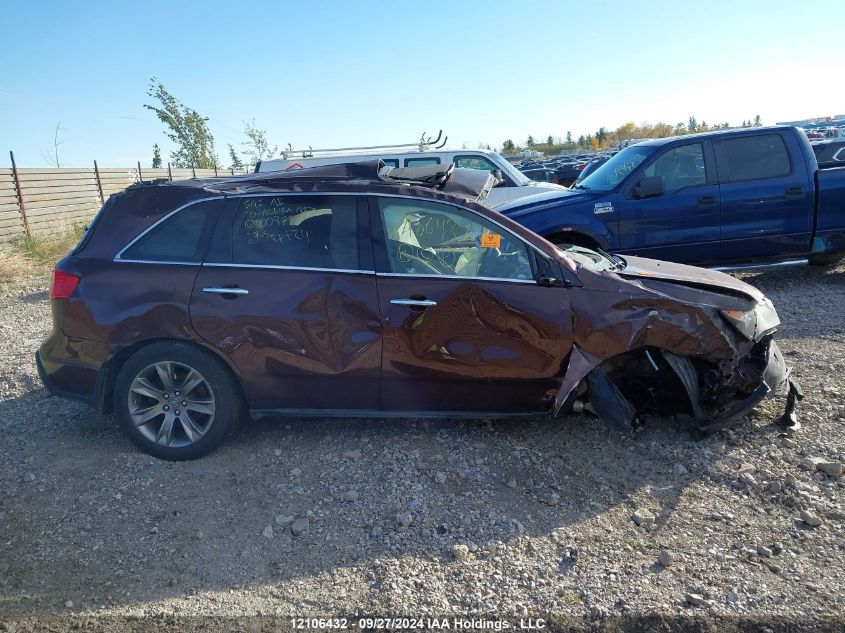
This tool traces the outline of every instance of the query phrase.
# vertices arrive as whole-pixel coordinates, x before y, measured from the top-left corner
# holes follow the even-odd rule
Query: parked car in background
[[[621,253],[706,265],[744,264],[807,258],[812,265],[833,265],[845,255],[845,169],[818,169],[816,158],[804,132],[792,126],[727,130],[641,142],[619,152],[570,191],[531,197],[495,208],[555,243],[584,245]]]
[[[610,159],[611,155],[606,155],[599,157],[593,158],[587,161],[585,167],[583,168],[573,184],[573,186],[578,184],[585,178],[599,167],[605,163]]]
[[[573,184],[582,170],[587,164],[586,160],[578,160],[576,161],[568,161],[558,164],[555,171],[557,182],[564,186],[569,186]]]
[[[537,168],[523,168],[519,170],[527,177],[534,181],[541,182],[548,182],[557,184],[557,177],[554,170],[543,167]]]
[[[552,414],[588,407],[615,428],[631,428],[649,413],[691,412],[696,428],[709,432],[733,422],[788,380],[784,359],[772,337],[780,321],[771,302],[752,286],[721,273],[632,257],[625,261],[584,247],[565,253],[520,225],[478,203],[495,180],[483,171],[440,166],[385,171],[376,161],[218,179],[139,184],[109,198],[74,251],[57,265],[50,290],[54,327],[35,358],[44,384],[57,396],[78,399],[113,415],[127,436],[144,451],[164,459],[192,459],[207,453],[223,442],[242,416],[410,416],[487,417]]]
[[[820,168],[838,167],[845,166],[845,138],[832,139],[813,142],[811,144],[818,163]]]
[[[255,172],[260,173],[279,171],[292,171],[310,167],[351,162],[363,162],[381,159],[387,166],[397,168],[455,164],[459,168],[478,169],[494,173],[499,180],[499,184],[488,195],[489,204],[499,204],[537,193],[552,191],[561,191],[565,188],[549,181],[535,181],[523,174],[499,154],[489,150],[438,150],[397,152],[388,150],[370,153],[331,154],[305,158],[276,159],[261,161],[256,165]]]

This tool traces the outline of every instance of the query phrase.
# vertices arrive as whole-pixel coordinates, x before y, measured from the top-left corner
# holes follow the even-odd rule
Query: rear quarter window
[[[726,139],[722,140],[722,145],[725,157],[727,169],[727,180],[732,182],[775,178],[789,175],[791,171],[791,166],[788,152],[782,137],[777,134],[767,134],[754,136]]]
[[[118,259],[155,262],[201,263],[217,217],[217,211],[220,207],[221,201],[213,200],[193,204],[166,217],[134,241],[119,255]]]

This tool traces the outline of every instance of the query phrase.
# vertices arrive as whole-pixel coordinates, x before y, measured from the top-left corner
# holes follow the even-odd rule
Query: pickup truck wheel
[[[818,254],[819,255],[811,255],[808,259],[809,265],[815,267],[832,267],[839,263],[845,255],[845,251],[838,251],[838,252]]]

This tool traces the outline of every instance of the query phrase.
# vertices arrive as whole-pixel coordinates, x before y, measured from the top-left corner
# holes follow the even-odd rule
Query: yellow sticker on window
[[[501,244],[501,237],[499,234],[487,233],[482,233],[481,235],[480,246],[483,248],[500,248]]]

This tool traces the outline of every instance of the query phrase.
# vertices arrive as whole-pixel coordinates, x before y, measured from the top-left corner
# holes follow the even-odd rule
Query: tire
[[[809,265],[815,267],[832,267],[839,263],[845,255],[845,251],[837,251],[839,252],[825,253],[817,255],[811,255],[808,259]]]
[[[176,461],[196,459],[207,454],[219,446],[238,425],[243,411],[243,401],[239,386],[226,366],[209,352],[184,342],[158,342],[142,348],[126,361],[117,375],[114,387],[113,404],[114,414],[122,430],[135,445],[145,452],[161,459]]]

